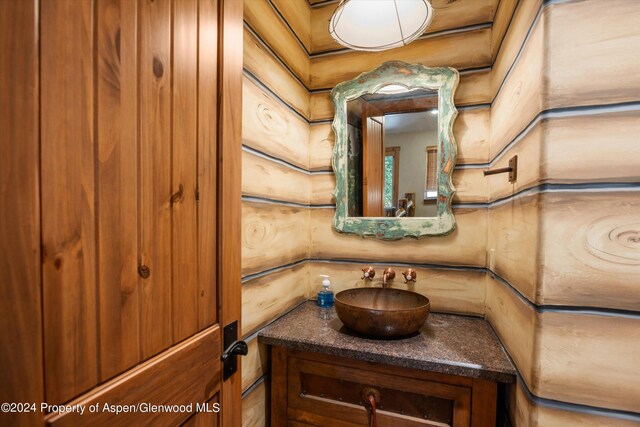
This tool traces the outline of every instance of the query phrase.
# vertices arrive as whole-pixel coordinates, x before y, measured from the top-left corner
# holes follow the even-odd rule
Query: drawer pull
[[[370,420],[369,427],[376,427],[377,425],[376,412],[378,403],[380,402],[381,396],[380,392],[376,389],[371,387],[367,387],[362,390],[361,395],[363,399],[365,407],[369,410],[369,416]]]
[[[371,408],[370,413],[370,427],[377,427],[376,416],[376,406],[375,397],[371,394],[369,394],[368,397],[369,403]]]

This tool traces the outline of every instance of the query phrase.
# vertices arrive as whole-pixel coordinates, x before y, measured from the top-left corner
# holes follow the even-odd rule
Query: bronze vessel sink
[[[335,296],[335,308],[338,316],[347,328],[364,335],[385,338],[394,338],[409,335],[416,332],[422,327],[428,316],[430,309],[429,299],[422,295],[414,292],[399,289],[385,288],[354,288],[339,292]]]

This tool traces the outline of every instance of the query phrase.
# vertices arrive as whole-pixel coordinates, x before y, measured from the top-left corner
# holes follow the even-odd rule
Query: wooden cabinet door
[[[467,387],[378,372],[374,369],[368,370],[293,357],[289,357],[287,363],[287,384],[288,406],[287,415],[289,419],[324,426],[345,426],[368,425],[371,417],[365,397],[367,393],[374,393],[378,403],[377,426],[411,426],[468,427],[470,423],[471,401],[471,389]]]
[[[2,296],[8,315],[25,321],[0,323],[1,333],[20,345],[3,344],[0,356],[3,384],[2,400],[57,404],[80,404],[86,408],[84,415],[43,413],[0,415],[0,423],[40,425],[142,424],[169,425],[218,421],[231,427],[240,423],[240,374],[222,381],[222,328],[240,317],[240,180],[242,37],[242,2],[237,0],[44,0],[33,2],[0,2],[3,41],[10,37],[18,46],[2,64],[2,87],[14,87],[9,108],[24,108],[22,119],[6,123],[12,131],[0,136],[1,146],[9,152],[7,179],[30,178],[22,184],[26,211],[3,215],[1,227],[28,257],[3,278],[8,284]],[[119,405],[133,412],[116,414],[105,404]],[[207,403],[215,411],[214,402],[221,406],[220,412],[201,412]],[[187,405],[162,411],[152,405]],[[97,404],[99,409],[89,414],[89,406]],[[1,256],[10,255],[4,243]],[[14,339],[25,334],[34,339]]]

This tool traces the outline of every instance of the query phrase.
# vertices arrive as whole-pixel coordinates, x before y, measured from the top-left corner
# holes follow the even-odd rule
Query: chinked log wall
[[[594,1],[499,0],[461,1],[436,11],[439,15],[423,38],[404,48],[376,54],[340,50],[326,32],[326,23],[337,3],[309,6],[303,1],[245,0],[243,123],[243,335],[249,339],[250,353],[243,365],[244,424],[262,424],[268,415],[268,353],[254,339],[261,328],[317,292],[319,273],[332,274],[336,289],[360,285],[359,267],[367,263],[402,267],[405,262],[421,269],[416,291],[429,295],[435,310],[486,316],[512,356],[520,373],[518,383],[509,393],[510,416],[516,425],[565,425],[570,420],[582,423],[624,425],[638,423],[638,374],[632,362],[639,349],[640,305],[635,278],[640,268],[637,219],[638,184],[640,89],[632,71],[640,61],[630,50],[640,42],[634,33],[640,6],[634,1],[616,0],[604,11]],[[458,228],[450,237],[386,242],[341,235],[332,230],[334,177],[329,162],[334,139],[330,125],[333,115],[328,91],[337,84],[392,58],[433,66],[452,65],[461,70],[461,82],[455,98],[460,112],[454,131],[460,153],[454,179],[457,190],[454,205]],[[503,167],[515,153],[520,157],[519,181],[510,185],[503,176],[482,177],[482,169]]]

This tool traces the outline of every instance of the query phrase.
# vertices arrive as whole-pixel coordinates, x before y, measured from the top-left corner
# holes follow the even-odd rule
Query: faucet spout
[[[382,282],[382,286],[387,288],[388,284],[388,280],[391,280],[395,278],[395,272],[394,270],[390,268],[386,268],[383,273]]]

